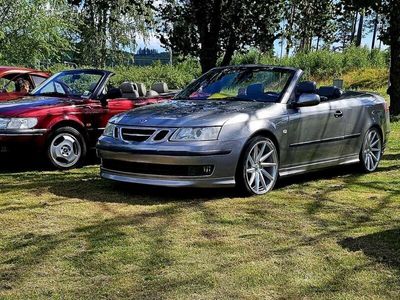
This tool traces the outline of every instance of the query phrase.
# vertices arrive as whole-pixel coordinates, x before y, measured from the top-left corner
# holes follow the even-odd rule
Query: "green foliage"
[[[169,65],[163,65],[159,63],[156,63],[151,66],[118,66],[114,68],[106,68],[116,74],[111,78],[111,83],[116,86],[120,85],[124,81],[140,82],[145,84],[148,88],[154,83],[162,81],[167,83],[169,88],[176,89],[182,88],[195,78],[197,78],[201,73],[198,63],[189,60],[182,63],[171,66]],[[57,64],[47,70],[53,73],[56,73],[66,69],[65,65]]]
[[[387,68],[389,61],[389,53],[385,51],[373,50],[372,52],[366,48],[349,47],[343,52],[334,52],[327,50],[322,50],[310,52],[301,52],[296,55],[287,57],[279,58],[261,54],[255,50],[251,50],[245,54],[236,54],[232,59],[233,64],[238,64],[259,63],[273,65],[289,66],[301,68],[305,73],[306,76],[311,77],[322,78],[322,79],[335,77],[354,70],[366,68]]]
[[[346,88],[353,89],[363,89],[376,90],[388,87],[388,82],[389,74],[388,69],[377,68],[373,69],[369,68],[367,69],[363,69],[352,71],[348,73],[343,76]]]
[[[136,49],[137,43],[137,34],[148,37],[148,30],[152,25],[153,20],[151,8],[149,1],[135,0],[67,0],[71,7],[70,8],[77,13],[77,21],[79,25],[79,31],[77,47],[77,58],[80,64],[88,64],[99,67],[104,67],[109,61],[116,65],[126,60],[126,53],[132,53]]]
[[[31,66],[38,66],[41,61],[56,60],[60,60],[64,53],[73,49],[71,37],[77,30],[76,24],[70,21],[72,16],[64,0],[18,0],[12,1],[0,0],[0,6],[2,10],[0,17],[0,62],[10,64],[23,64]]]

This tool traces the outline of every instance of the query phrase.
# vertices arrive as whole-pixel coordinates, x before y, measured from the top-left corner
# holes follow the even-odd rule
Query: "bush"
[[[172,66],[168,65],[163,65],[159,62],[154,64],[151,66],[119,66],[112,68],[105,68],[115,73],[115,74],[111,79],[111,83],[116,86],[120,85],[122,82],[127,81],[140,82],[145,84],[149,89],[153,83],[162,81],[166,82],[171,89],[178,89],[182,88],[195,78],[199,76],[201,72],[198,63],[194,61],[188,60],[186,61]],[[67,69],[71,69],[72,68],[62,64],[56,64],[47,70],[53,73],[53,74]],[[85,68],[85,66],[80,66],[80,68]]]
[[[345,83],[347,88],[372,88],[384,86],[387,82],[387,71],[389,63],[389,55],[388,51],[370,50],[365,48],[350,47],[343,52],[335,52],[327,50],[322,50],[305,53],[298,53],[292,56],[280,58],[267,54],[263,54],[255,49],[251,49],[246,53],[239,53],[235,54],[232,60],[232,65],[245,64],[255,64],[259,63],[269,65],[275,65],[288,66],[300,68],[305,72],[304,78],[323,80],[331,80],[336,77],[345,77]],[[114,85],[118,85],[125,81],[142,82],[149,88],[154,82],[165,81],[169,87],[175,89],[182,88],[195,78],[201,75],[199,63],[196,59],[189,58],[181,62],[173,65],[173,66],[156,63],[151,66],[119,66],[112,68],[107,68],[117,74],[111,80]],[[51,66],[50,71],[54,73],[69,68],[62,64]]]
[[[371,89],[376,90],[384,88],[387,88],[388,84],[388,80],[389,76],[388,69],[375,69],[370,68],[366,69],[363,69],[352,71],[348,73],[343,76],[344,81],[346,89]]]
[[[386,51],[380,51],[376,49],[372,51],[366,48],[350,47],[343,52],[335,52],[327,50],[312,51],[307,53],[301,52],[289,57],[278,58],[270,55],[263,55],[258,51],[253,49],[246,53],[237,54],[233,57],[232,64],[237,64],[260,63],[270,65],[290,66],[300,68],[305,72],[305,78],[313,77],[325,79],[341,76],[345,73],[358,69],[373,68],[378,68],[383,69],[388,67],[389,63],[389,53]]]

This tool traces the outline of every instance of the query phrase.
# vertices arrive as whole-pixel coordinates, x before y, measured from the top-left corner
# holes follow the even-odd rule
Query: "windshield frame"
[[[289,67],[285,67],[264,65],[237,65],[239,66],[218,67],[214,68],[200,76],[199,78],[189,84],[180,92],[172,99],[175,100],[203,101],[208,100],[214,101],[218,100],[225,101],[229,99],[239,101],[252,101],[270,103],[282,103],[287,94],[288,90],[292,85],[293,81],[298,77],[298,73],[302,71],[301,70]],[[264,101],[248,98],[249,99],[244,99],[239,96],[235,97],[236,96],[231,97],[216,99],[191,99],[186,95],[197,91],[200,84],[202,82],[208,77],[214,76],[219,74],[226,70],[248,70],[252,69],[255,71],[268,71],[277,72],[288,73],[289,75],[284,87],[281,92],[278,99],[275,101]]]
[[[40,91],[57,78],[61,76],[72,75],[84,74],[95,75],[99,75],[101,76],[97,82],[96,86],[90,94],[86,95],[80,95],[82,96],[77,95],[63,94],[55,95],[58,97],[80,99],[84,100],[87,99],[99,99],[99,96],[108,80],[114,73],[109,71],[94,69],[76,69],[70,70],[62,71],[53,75],[47,79],[34,89],[29,95],[34,97],[47,96],[46,93],[40,93]]]

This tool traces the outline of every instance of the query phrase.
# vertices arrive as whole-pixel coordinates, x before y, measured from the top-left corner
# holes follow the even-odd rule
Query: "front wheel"
[[[85,141],[80,132],[74,128],[70,127],[63,127],[54,131],[54,132],[50,137],[47,146],[47,157],[50,163],[55,167],[62,170],[77,167],[81,164],[86,154],[86,146]]]
[[[382,155],[382,141],[381,136],[379,132],[376,128],[370,128],[367,132],[364,139],[360,155],[360,161],[362,169],[366,172],[372,172],[376,170],[381,159]]]
[[[273,189],[278,177],[278,170],[279,162],[277,149],[273,141],[266,137],[258,136],[251,139],[246,148],[244,154],[239,163],[236,176],[236,182],[239,189],[247,195],[259,195],[264,194]]]

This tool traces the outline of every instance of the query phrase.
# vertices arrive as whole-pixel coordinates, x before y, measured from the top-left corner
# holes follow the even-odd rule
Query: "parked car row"
[[[295,68],[255,65],[215,68],[197,79],[176,95],[163,83],[155,84],[148,92],[143,85],[127,82],[122,84],[118,89],[109,87],[108,82],[113,74],[107,71],[93,70],[78,70],[62,72],[51,77],[22,99],[0,104],[0,146],[10,148],[15,145],[19,148],[24,144],[34,145],[40,151],[45,151],[50,162],[58,168],[71,168],[81,163],[88,148],[97,144],[97,152],[101,160],[101,177],[111,180],[151,185],[181,187],[219,187],[236,186],[247,194],[265,194],[273,188],[278,178],[338,165],[358,163],[365,172],[376,171],[386,145],[389,131],[389,117],[386,102],[379,95],[363,92],[345,92],[333,86],[317,87],[316,82],[300,81],[304,72]]]
[[[165,100],[173,96],[173,92],[168,91],[168,87],[162,83],[155,86],[159,92],[154,91],[146,92],[145,85],[128,82],[123,83],[119,88],[112,88],[109,83],[110,79],[114,74],[108,71],[89,70],[71,70],[58,73],[49,78],[24,97],[14,100],[4,101],[0,106],[0,144],[2,152],[32,151],[46,155],[48,161],[55,167],[61,169],[66,169],[78,166],[83,162],[88,149],[93,148],[110,118],[116,114],[141,106]]]

